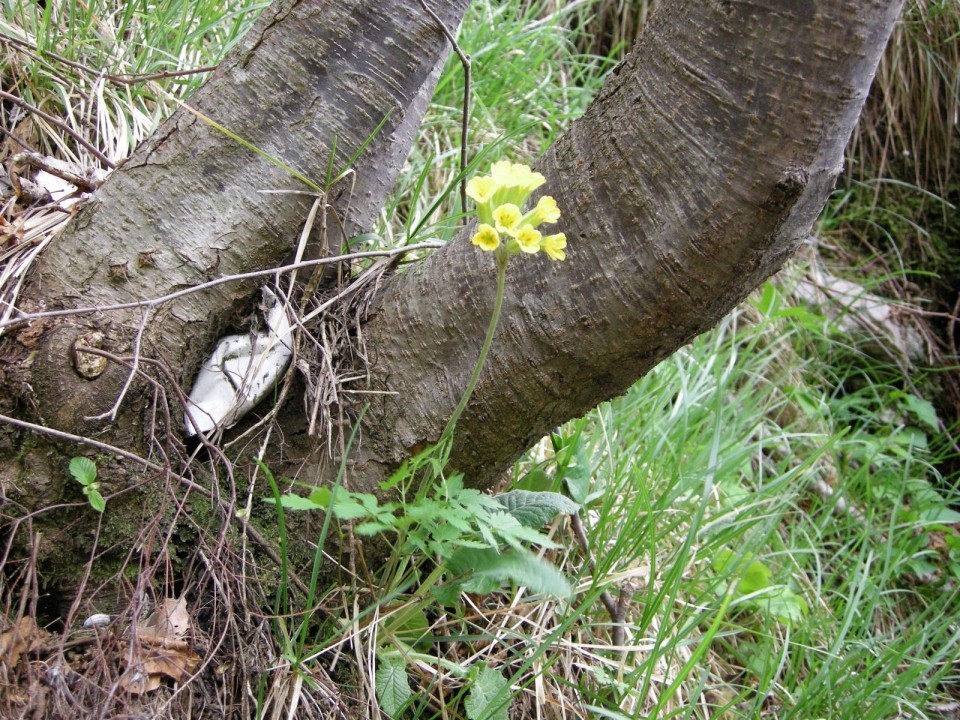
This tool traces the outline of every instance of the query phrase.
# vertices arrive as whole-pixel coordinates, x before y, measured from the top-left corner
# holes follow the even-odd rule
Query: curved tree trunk
[[[784,263],[808,235],[842,167],[843,154],[901,4],[898,0],[798,2],[662,3],[629,56],[615,70],[596,101],[537,165],[549,180],[541,192],[554,196],[563,212],[559,227],[570,240],[566,262],[517,257],[510,263],[502,323],[477,390],[458,425],[453,460],[475,486],[485,486],[548,430],[623,392],[661,360],[710,327]],[[463,238],[411,271],[394,278],[381,295],[365,331],[378,387],[392,391],[367,414],[362,470],[368,485],[417,448],[437,440],[471,373],[492,306],[495,281],[493,261]]]
[[[342,239],[371,229],[412,145],[450,46],[442,29],[417,0],[398,0],[385,5],[364,0],[281,0],[269,8],[188,105],[322,186],[331,163],[336,172],[372,137],[353,166],[354,176],[330,189],[329,253],[338,254]],[[0,422],[0,487],[3,497],[0,560],[12,574],[15,560],[29,558],[33,531],[43,540],[36,552],[43,587],[69,602],[87,556],[97,555],[105,575],[128,561],[131,546],[146,548],[184,520],[169,508],[175,493],[162,489],[169,476],[155,468],[182,452],[180,412],[166,420],[156,407],[153,387],[136,382],[114,421],[86,419],[110,410],[131,371],[124,365],[109,363],[103,373],[88,379],[76,372],[72,350],[76,340],[89,344],[94,333],[103,334],[101,348],[117,356],[131,356],[143,317],[137,308],[45,320],[9,330],[0,340],[0,412],[155,459],[153,469],[106,452],[96,456],[102,493],[111,498],[101,526],[67,472],[69,456],[97,451],[71,442],[55,447],[49,437]],[[302,182],[185,109],[180,109],[113,174],[39,260],[19,303],[24,311],[78,308],[142,301],[223,276],[280,266],[291,255],[313,202]],[[142,343],[144,357],[160,360],[175,373],[167,384],[188,387],[200,362],[226,327],[241,319],[258,300],[260,280],[220,285],[163,306],[146,318]],[[211,536],[223,541],[222,528],[235,525],[234,511],[243,501],[231,479],[228,487],[212,489],[225,498],[210,516]],[[448,28],[457,28],[469,0],[431,0],[430,6]]]

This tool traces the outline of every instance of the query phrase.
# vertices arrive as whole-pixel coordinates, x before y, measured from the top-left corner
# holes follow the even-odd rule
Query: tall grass
[[[167,92],[183,98],[203,83],[207,73],[191,71],[215,65],[268,3],[261,0],[168,0],[162,2],[99,0],[38,3],[27,0],[5,0],[0,25],[1,76],[3,89],[58,118],[92,142],[114,163],[123,160],[158,124],[173,107]],[[36,127],[21,130],[22,139],[37,142],[36,150],[68,160],[85,169],[97,165],[94,159],[54,125],[36,116],[25,116],[23,121]],[[8,118],[4,125],[10,130],[18,124]]]

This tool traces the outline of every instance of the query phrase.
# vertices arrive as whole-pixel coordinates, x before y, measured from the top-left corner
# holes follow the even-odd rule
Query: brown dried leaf
[[[45,632],[40,629],[32,617],[24,616],[17,623],[0,634],[0,661],[10,668],[15,667],[19,661],[22,654],[33,651],[43,644]]]
[[[151,614],[145,622],[138,624],[137,630],[140,637],[144,640],[148,638],[178,640],[184,637],[190,629],[190,618],[186,608],[186,600],[184,596],[178,599],[168,598]]]
[[[13,223],[9,222],[5,218],[0,218],[0,249],[8,244],[12,246],[17,244],[23,239],[23,223],[19,219]]]
[[[140,671],[134,671],[126,674],[120,679],[119,686],[132,695],[140,695],[155,690],[160,687],[162,680],[161,675],[149,675]]]
[[[37,148],[39,143],[39,135],[36,126],[31,117],[26,116],[11,130],[0,146],[0,163],[8,158],[25,150],[31,150]]]
[[[183,682],[193,674],[199,665],[201,658],[184,641],[155,639],[145,640],[139,651],[139,658],[131,664],[131,668],[121,679],[120,684],[127,692],[138,695],[157,689],[166,677],[176,682]]]
[[[200,658],[182,638],[188,633],[191,625],[185,597],[167,599],[143,622],[136,627],[138,642],[128,661],[128,671],[121,680],[121,686],[129,693],[139,695],[157,689],[165,678],[178,682],[186,680],[199,666]]]

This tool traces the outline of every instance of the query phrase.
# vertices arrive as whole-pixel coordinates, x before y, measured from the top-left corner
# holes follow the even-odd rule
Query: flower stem
[[[497,257],[497,291],[493,310],[482,347],[476,364],[466,389],[457,406],[450,418],[438,442],[439,447],[451,438],[456,424],[467,405],[476,386],[490,349],[501,312],[504,297],[506,261]]]

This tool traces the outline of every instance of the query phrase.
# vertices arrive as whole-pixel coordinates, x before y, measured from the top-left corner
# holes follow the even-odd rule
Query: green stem
[[[462,413],[466,407],[477,384],[491,346],[501,312],[504,294],[505,282],[506,261],[497,256],[497,268],[498,272],[496,297],[494,307],[480,354],[467,387],[458,405],[451,416],[437,444],[441,446],[451,438],[456,424]]]

